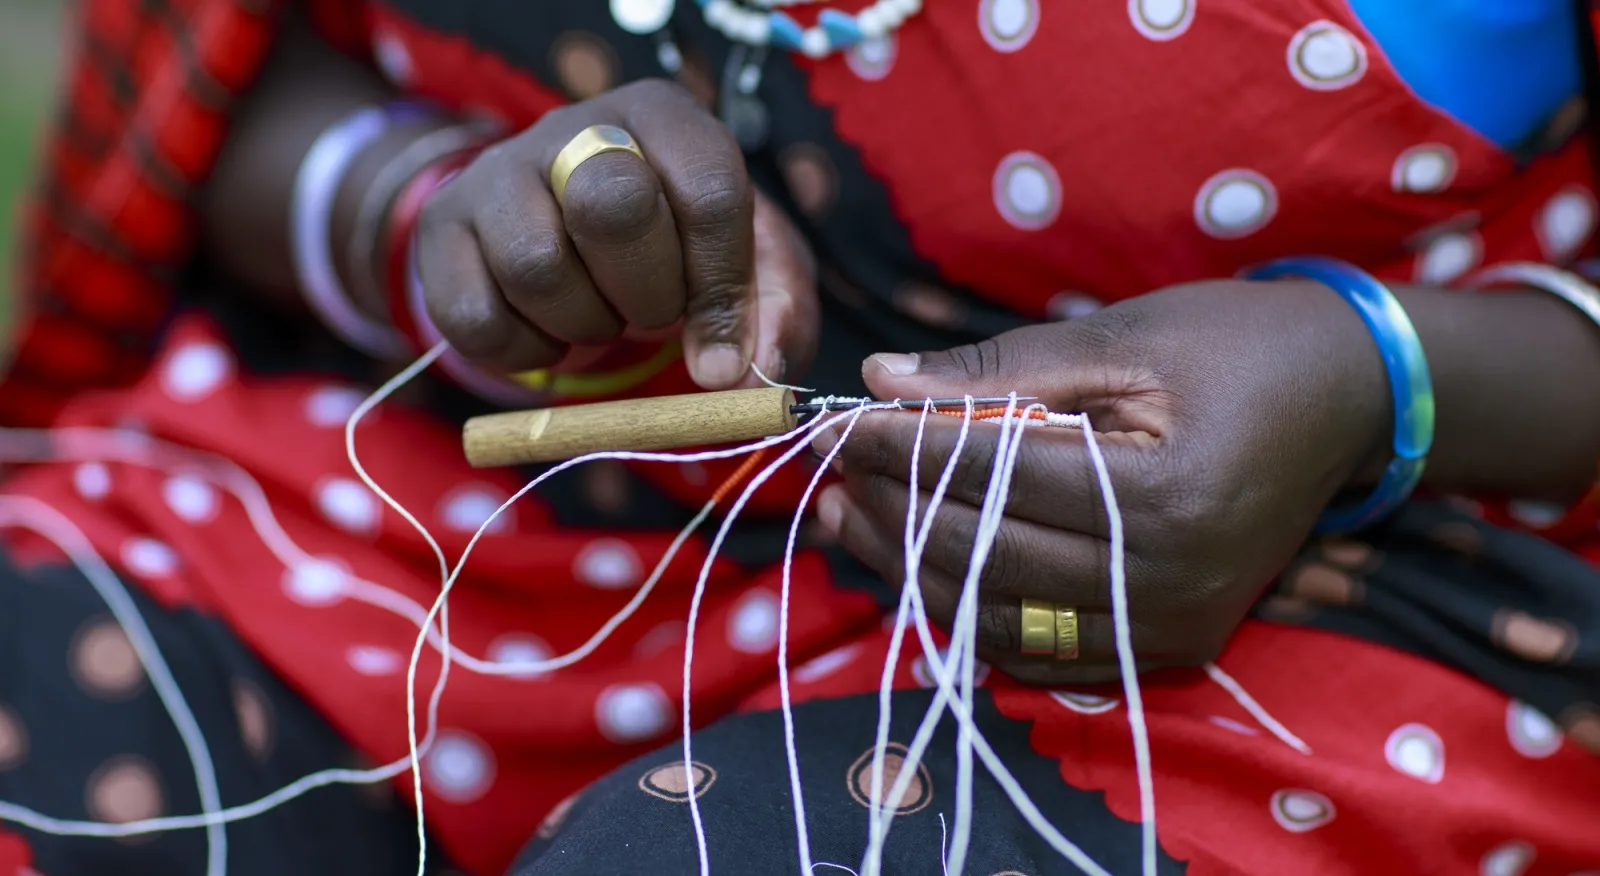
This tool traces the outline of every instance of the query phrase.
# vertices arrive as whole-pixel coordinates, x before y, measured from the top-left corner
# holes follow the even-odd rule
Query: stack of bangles
[[[423,209],[430,197],[498,137],[498,129],[484,124],[437,125],[411,142],[378,171],[361,200],[345,256],[351,267],[351,289],[346,289],[335,267],[336,251],[332,218],[334,202],[353,164],[387,132],[401,125],[420,126],[434,117],[419,104],[400,102],[360,108],[326,129],[308,151],[297,173],[290,213],[292,250],[298,282],[308,305],[330,331],[351,347],[381,360],[399,361],[416,357],[443,339],[428,315],[416,269],[413,244]],[[558,398],[619,393],[654,376],[677,358],[677,345],[623,340],[603,350],[582,350],[585,374],[568,374],[557,368],[509,376],[482,370],[448,349],[437,365],[453,381],[482,398],[501,405],[525,407],[552,402]],[[561,154],[551,172],[565,179],[583,160],[616,148],[639,151],[631,136],[619,129],[601,126],[582,131]]]

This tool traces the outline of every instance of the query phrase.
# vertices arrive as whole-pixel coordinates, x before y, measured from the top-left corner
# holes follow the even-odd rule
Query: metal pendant
[[[759,152],[766,144],[770,129],[770,114],[757,94],[761,80],[766,53],[764,47],[752,50],[745,46],[734,46],[727,59],[719,92],[719,116],[735,137],[745,153]]]

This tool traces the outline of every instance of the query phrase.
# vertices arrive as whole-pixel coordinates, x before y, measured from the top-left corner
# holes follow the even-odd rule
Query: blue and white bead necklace
[[[815,26],[804,28],[782,8],[824,2],[817,0],[697,0],[706,23],[731,41],[749,46],[776,48],[819,59],[868,41],[888,37],[908,19],[921,11],[923,0],[880,0],[858,13],[852,14],[833,9],[821,10]],[[667,24],[673,12],[676,0],[610,0],[613,18],[627,31],[638,34],[655,33]]]

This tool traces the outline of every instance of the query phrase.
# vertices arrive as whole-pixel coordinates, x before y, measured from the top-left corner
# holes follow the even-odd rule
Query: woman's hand
[[[749,383],[751,358],[773,380],[804,370],[814,353],[818,320],[812,259],[800,235],[750,184],[738,145],[722,124],[676,84],[645,80],[548,114],[523,133],[490,148],[432,198],[419,223],[417,257],[429,314],[453,348],[482,365],[509,373],[554,365],[574,346],[599,346],[615,340],[625,333],[670,330],[681,321],[689,372],[704,389],[721,389]],[[559,206],[549,186],[549,169],[558,152],[580,131],[597,123],[619,126],[634,135],[647,161],[620,151],[594,156],[576,168]]]
[[[1316,284],[1220,282],[1173,288],[1118,304],[1083,320],[1026,328],[974,346],[915,356],[874,356],[864,366],[866,380],[878,398],[1033,395],[1057,412],[1086,411],[1096,429],[1123,517],[1134,650],[1143,668],[1196,665],[1215,657],[1267,582],[1287,563],[1335,492],[1386,461],[1391,415],[1384,366],[1358,315],[1336,295]],[[1027,682],[1103,681],[1116,676],[1108,569],[1108,518],[1082,433],[1065,428],[1032,428],[1024,432],[1005,517],[981,580],[978,640],[982,657]],[[849,550],[896,585],[904,580],[903,536],[917,414],[887,412],[864,415],[840,454],[845,481],[819,498],[819,516]],[[997,426],[974,423],[927,543],[920,580],[931,616],[943,623],[953,618],[996,448]],[[1079,611],[1080,658],[1068,662],[1019,655],[1019,600],[1025,597],[1051,600]],[[922,509],[956,443],[959,420],[931,415],[921,456]],[[836,439],[836,429],[817,439],[825,447]]]

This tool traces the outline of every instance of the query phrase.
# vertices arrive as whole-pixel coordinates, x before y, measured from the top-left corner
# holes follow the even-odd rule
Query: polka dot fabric
[[[1332,0],[1134,0],[1066,13],[1037,0],[934,3],[894,35],[821,62],[770,57],[758,94],[772,111],[769,143],[748,159],[753,178],[791,208],[825,267],[829,351],[810,380],[839,392],[856,390],[855,363],[877,343],[926,348],[1044,318],[1069,319],[1165,284],[1226,274],[1265,256],[1311,250],[1352,259],[1392,279],[1446,282],[1496,260],[1566,261],[1588,246],[1597,217],[1582,139],[1564,138],[1522,164],[1412,98],[1343,4]],[[433,560],[421,538],[351,475],[340,428],[367,389],[308,367],[308,354],[188,315],[167,328],[152,365],[129,390],[73,397],[60,424],[125,427],[225,458],[260,485],[292,556],[205,467],[89,462],[36,467],[11,477],[6,491],[43,500],[72,518],[157,615],[198,618],[265,668],[205,680],[238,764],[272,763],[320,732],[380,763],[404,753],[404,672],[416,626],[406,616],[438,591]],[[1573,696],[1538,701],[1416,655],[1314,627],[1395,592],[1365,561],[1336,552],[1311,558],[1275,588],[1220,662],[1316,751],[1309,757],[1285,746],[1216,685],[1177,675],[1149,687],[1164,866],[1196,873],[1399,872],[1562,874],[1600,869],[1600,844],[1584,819],[1600,802],[1600,710]],[[792,868],[786,781],[771,733],[778,576],[771,542],[741,538],[714,568],[700,620],[693,709],[711,737],[689,774],[673,768],[688,595],[707,545],[688,542],[645,608],[586,662],[557,672],[492,677],[453,671],[437,744],[421,766],[431,828],[452,863],[471,876],[503,872],[529,837],[528,873],[551,872],[575,848],[597,856],[592,872],[626,872],[646,839],[664,856],[686,854],[684,800],[704,804],[719,855],[741,850],[744,871]],[[522,503],[484,537],[451,604],[456,646],[497,662],[569,652],[624,603],[665,551],[683,514],[726,479],[736,463],[687,466],[594,466]],[[356,11],[348,36],[399,90],[515,125],[619,83],[663,73],[648,24],[664,9],[692,63],[685,79],[703,94],[728,54],[687,3],[497,4],[469,17],[442,0],[312,5]],[[840,837],[859,837],[866,802],[859,770],[886,640],[880,609],[836,550],[805,550],[795,566],[789,646],[802,719],[801,761]],[[1051,818],[1113,859],[1134,849],[1134,785],[1123,704],[1113,690],[1028,691],[987,670],[984,719]],[[413,406],[384,405],[357,434],[366,467],[457,556],[490,508],[520,485],[513,473],[470,471],[459,457],[459,395],[425,386]],[[123,636],[85,609],[56,635],[1,638],[48,650],[89,727],[152,696]],[[126,749],[120,738],[82,764],[70,805],[114,819],[194,808],[168,759]],[[1531,611],[1483,605],[1482,643],[1519,669],[1591,668],[1594,644]],[[928,867],[949,797],[949,764],[934,758],[897,823],[910,873]],[[0,698],[0,796],[25,799],[39,786],[4,783],[41,759],[51,725],[10,694]],[[1056,873],[997,797],[987,838],[996,873]],[[907,652],[896,669],[897,715],[915,715],[931,684],[925,660]],[[184,262],[185,247],[142,238],[120,225],[127,262],[161,270]],[[36,868],[76,845],[0,829],[0,876],[25,836]],[[755,516],[792,511],[801,466],[759,493]],[[59,553],[22,534],[8,548],[29,575],[60,566]],[[140,212],[158,228],[192,228],[172,206]],[[1600,542],[1592,525],[1571,539],[1593,561]],[[50,257],[75,266],[72,241],[51,237]],[[198,296],[219,319],[240,296]],[[425,651],[418,684],[431,685],[440,661]],[[195,0],[196,19],[233,2]],[[686,388],[678,368],[651,389]],[[95,22],[111,27],[118,10],[95,6]],[[1460,547],[1478,530],[1443,530]],[[580,522],[578,505],[612,523]],[[619,523],[640,508],[649,523]]]

